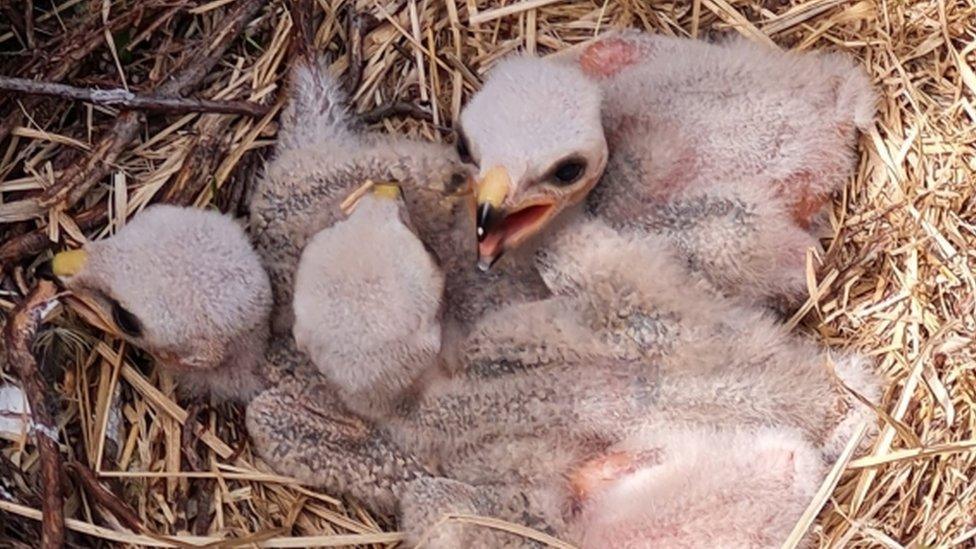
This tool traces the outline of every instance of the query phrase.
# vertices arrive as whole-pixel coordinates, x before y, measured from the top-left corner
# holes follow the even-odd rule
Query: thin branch
[[[133,509],[100,483],[93,472],[87,467],[77,462],[69,462],[64,465],[81,483],[89,495],[102,507],[107,510],[124,526],[137,533],[145,533],[145,528],[140,519]]]
[[[151,4],[143,3],[130,10],[126,10],[118,17],[112,20],[104,28],[99,13],[87,16],[85,22],[79,25],[77,30],[60,35],[54,41],[63,44],[57,48],[55,43],[43,43],[38,49],[49,53],[41,57],[48,60],[45,67],[40,67],[28,65],[18,72],[22,75],[32,73],[43,74],[43,79],[49,81],[61,81],[72,71],[76,69],[82,60],[102,45],[106,34],[105,29],[114,32],[139,20],[146,9],[151,9]],[[0,143],[4,140],[14,128],[22,123],[22,112],[15,104],[5,112],[3,110],[8,103],[13,104],[13,99],[2,93],[0,97]],[[23,102],[23,108],[28,111],[35,107],[40,98],[29,98]]]
[[[0,247],[0,272],[6,271],[8,267],[29,256],[34,256],[54,245],[51,241],[46,226],[27,233],[7,238]],[[104,201],[74,216],[74,221],[82,231],[91,231],[101,226],[107,218],[107,206]]]
[[[36,47],[33,10],[34,12],[33,0],[25,0],[24,5],[25,32],[26,36],[27,46],[30,50]]]
[[[289,0],[285,3],[293,22],[291,34],[291,42],[289,46],[291,59],[301,59],[314,60],[314,53],[315,49],[314,42],[315,34],[313,27],[315,0]]]
[[[29,95],[44,96],[78,100],[98,105],[115,106],[129,110],[157,111],[175,113],[193,113],[198,112],[236,114],[259,117],[267,113],[269,107],[248,101],[216,101],[212,100],[163,96],[156,94],[137,94],[124,89],[96,89],[82,88],[63,84],[0,76],[0,91]]]
[[[63,511],[63,493],[61,483],[61,459],[58,441],[58,430],[53,408],[47,396],[55,394],[45,383],[39,372],[37,363],[32,351],[32,345],[46,308],[56,293],[55,284],[42,280],[25,300],[12,311],[4,330],[4,339],[8,364],[16,373],[20,379],[30,407],[33,434],[40,453],[40,469],[43,492],[42,510],[43,514],[41,548],[54,548],[64,546],[65,526]]]
[[[361,114],[360,117],[365,124],[372,124],[393,116],[406,116],[427,121],[432,121],[432,115],[427,111],[415,103],[409,102],[392,102],[380,106]]]
[[[65,208],[72,206],[85,196],[91,187],[107,175],[118,157],[129,143],[136,138],[141,125],[135,111],[124,111],[111,129],[107,131],[103,140],[93,150],[85,163],[76,165],[67,171],[58,182],[43,193],[38,203],[40,207],[47,208],[60,204]],[[156,90],[161,95],[182,95],[200,83],[210,72],[233,42],[264,4],[258,0],[247,0],[226,16],[217,27],[219,31],[219,38],[215,43],[207,42],[200,45],[184,62],[180,71]]]
[[[357,12],[354,7],[349,7],[346,17],[348,67],[347,76],[347,93],[351,96],[355,95],[361,83],[364,65],[364,40],[366,35],[378,25],[379,21],[371,15]]]

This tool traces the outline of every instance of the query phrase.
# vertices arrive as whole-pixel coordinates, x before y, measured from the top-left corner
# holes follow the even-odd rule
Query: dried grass
[[[976,5],[972,0],[695,0],[688,2],[517,0],[498,3],[479,0],[317,0],[311,33],[316,50],[332,53],[336,72],[350,74],[346,13],[372,14],[377,24],[364,35],[361,78],[353,96],[360,112],[399,101],[429,101],[430,121],[390,117],[379,123],[386,131],[443,140],[462,103],[497,58],[520,49],[543,53],[575,44],[609,27],[634,26],[665,34],[699,36],[730,32],[795,50],[835,48],[858,56],[882,93],[876,127],[861,139],[861,167],[832,212],[835,234],[824,257],[810,257],[811,300],[793,319],[829,344],[870,353],[890,382],[882,405],[887,421],[870,455],[851,460],[822,495],[823,510],[809,529],[823,547],[975,545],[976,416],[973,341],[976,138]],[[399,534],[355,505],[305,488],[275,474],[253,457],[242,424],[242,409],[228,405],[189,412],[174,400],[174,383],[139,353],[73,314],[64,314],[44,340],[51,378],[64,406],[60,419],[63,456],[89,464],[106,486],[133,508],[152,534],[127,534],[75,484],[69,484],[66,506],[73,543],[193,544],[224,540],[227,545],[291,546],[396,543]],[[0,152],[0,231],[5,274],[0,302],[4,312],[27,287],[29,267],[53,247],[111,234],[148,203],[164,200],[241,212],[252,180],[272,142],[296,25],[282,0],[264,5],[193,93],[200,98],[250,100],[273,107],[264,119],[215,114],[151,115],[111,164],[109,174],[69,208],[47,207],[38,218],[29,218],[31,199],[97,148],[118,113],[114,109],[51,99],[0,97]],[[0,8],[0,74],[33,77],[77,85],[149,89],[178,64],[182,51],[220,36],[219,21],[243,0],[70,1],[6,3]],[[30,545],[38,538],[37,449],[23,437],[13,437],[0,449],[0,536],[12,545]]]

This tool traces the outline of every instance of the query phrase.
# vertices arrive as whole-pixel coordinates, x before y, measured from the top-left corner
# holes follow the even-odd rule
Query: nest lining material
[[[890,382],[881,407],[882,433],[869,455],[840,461],[793,537],[808,531],[822,547],[970,545],[976,537],[976,449],[973,367],[976,145],[976,5],[970,0],[873,1],[869,0],[694,0],[687,2],[528,0],[327,0],[286,2],[282,0],[70,0],[3,4],[0,12],[0,75],[71,85],[84,90],[126,88],[150,101],[175,94],[238,105],[227,114],[201,113],[186,101],[170,109],[143,105],[127,112],[124,92],[72,100],[62,93],[46,97],[0,93],[0,261],[5,269],[0,304],[5,318],[33,283],[30,268],[55,249],[111,234],[148,203],[169,202],[243,213],[249,188],[273,144],[288,68],[304,51],[329,55],[364,119],[390,132],[431,139],[449,139],[449,125],[496,59],[516,50],[543,53],[560,50],[612,27],[636,27],[664,34],[701,37],[737,32],[755,41],[793,50],[838,49],[858,57],[882,97],[876,126],[860,139],[860,166],[830,215],[834,233],[823,256],[809,256],[809,300],[790,321],[828,344],[870,354]],[[83,472],[62,478],[69,542],[86,545],[102,542],[166,546],[234,540],[232,544],[278,547],[352,544],[386,546],[401,540],[393,525],[355,505],[274,474],[250,452],[239,406],[181,406],[174,397],[174,382],[145,357],[105,331],[83,309],[69,302],[40,339],[49,386],[59,399],[56,419],[62,461],[86,464]],[[39,450],[27,433],[6,434],[0,448],[0,539],[15,545],[32,546],[40,537],[41,498]],[[4,364],[2,383],[17,382],[13,369]],[[127,521],[109,510],[119,504],[132,513]]]

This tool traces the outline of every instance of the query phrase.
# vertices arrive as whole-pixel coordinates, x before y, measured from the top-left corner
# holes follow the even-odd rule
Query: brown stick
[[[392,116],[407,116],[428,121],[432,121],[432,115],[417,104],[409,102],[391,102],[375,108],[360,115],[360,118],[367,124],[372,124]]]
[[[99,482],[94,473],[87,467],[77,462],[69,462],[64,465],[81,483],[88,494],[92,496],[99,505],[107,510],[124,526],[137,533],[145,532],[144,526],[135,511]]]
[[[64,174],[60,180],[42,194],[39,205],[46,208],[60,203],[65,208],[75,205],[99,181],[109,173],[112,165],[124,149],[138,134],[139,125],[137,115],[132,111],[125,111],[106,134],[104,140],[92,149],[87,162]],[[183,95],[187,90],[197,86],[219,61],[223,54],[261,7],[263,3],[257,0],[248,0],[226,16],[218,27],[219,38],[213,45],[209,42],[202,44],[186,59],[178,73],[156,89],[160,95]]]
[[[32,49],[36,47],[35,35],[34,31],[33,2],[32,0],[25,0],[24,5],[25,3],[24,9],[25,29],[26,39],[28,48]]]
[[[31,347],[41,322],[44,309],[56,293],[54,284],[43,280],[11,314],[4,329],[4,341],[7,353],[7,362],[19,377],[30,406],[34,437],[40,453],[40,467],[43,490],[42,512],[43,514],[41,548],[60,548],[64,544],[65,529],[61,480],[61,462],[57,430],[53,409],[47,397],[53,393],[46,385],[40,374]]]
[[[347,93],[352,97],[361,85],[363,69],[364,46],[363,41],[370,23],[369,17],[356,12],[354,7],[350,7],[347,14],[347,51],[348,57],[347,84]]]
[[[99,105],[117,106],[125,109],[177,113],[207,112],[212,113],[238,114],[256,117],[260,117],[267,113],[270,107],[247,101],[216,101],[212,100],[161,96],[156,94],[138,94],[122,89],[110,89],[106,90],[82,88],[63,84],[0,76],[0,91],[31,95],[47,96],[77,100]]]
[[[289,47],[289,59],[298,59],[314,60],[314,41],[315,33],[313,28],[315,5],[315,0],[287,0],[285,4],[293,21]]]
[[[36,255],[52,246],[46,227],[6,239],[0,247],[0,272],[6,271],[8,267],[26,257]],[[102,225],[107,217],[107,205],[103,202],[74,216],[74,220],[82,231],[92,230]]]
[[[106,34],[103,30],[100,15],[94,14],[79,26],[79,30],[66,33],[58,38],[64,45],[57,49],[51,44],[44,44],[39,49],[47,51],[53,50],[53,54],[44,56],[50,60],[45,68],[28,66],[19,72],[25,74],[32,72],[43,73],[46,81],[58,81],[64,79],[70,71],[76,68],[82,60],[101,45]],[[4,140],[11,131],[22,122],[22,111],[18,108],[14,108],[5,114],[0,110],[0,143]],[[128,10],[109,22],[107,29],[112,32],[141,18],[145,5]],[[29,111],[41,100],[37,98],[29,98],[22,103],[25,110]],[[1,110],[10,100],[7,95],[0,95],[0,108]]]

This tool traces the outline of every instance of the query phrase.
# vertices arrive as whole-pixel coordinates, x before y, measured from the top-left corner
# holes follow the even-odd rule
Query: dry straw
[[[111,234],[147,204],[163,201],[243,212],[255,176],[273,144],[286,74],[303,39],[334,60],[333,69],[349,81],[356,108],[385,131],[446,140],[450,123],[496,59],[517,50],[544,53],[568,47],[611,27],[633,26],[668,35],[703,37],[732,33],[790,50],[835,49],[857,56],[880,92],[878,123],[860,141],[860,166],[843,194],[835,201],[826,255],[809,257],[811,298],[792,321],[832,346],[866,352],[890,382],[881,407],[886,422],[870,454],[839,464],[799,528],[825,547],[926,547],[976,544],[976,429],[973,336],[976,151],[976,5],[970,0],[694,0],[687,2],[632,0],[378,0],[297,2],[240,0],[59,0],[0,3],[0,74],[86,88],[125,88],[143,94],[174,91],[203,100],[257,102],[268,110],[263,116],[185,112],[124,113],[119,105],[96,105],[49,97],[0,94],[0,260],[4,270],[0,306],[6,315],[31,285],[30,267],[55,249]],[[223,541],[230,545],[282,547],[354,544],[388,546],[400,539],[392,524],[357,507],[274,474],[251,454],[239,407],[177,403],[172,381],[141,354],[98,328],[99,321],[78,302],[69,302],[43,339],[49,381],[63,406],[57,419],[63,460],[88,465],[102,485],[137,516],[145,531],[129,532],[75,477],[64,477],[69,541],[175,546]],[[0,541],[25,547],[39,538],[38,451],[31,441],[13,436],[0,450]],[[5,365],[3,382],[16,380]]]

